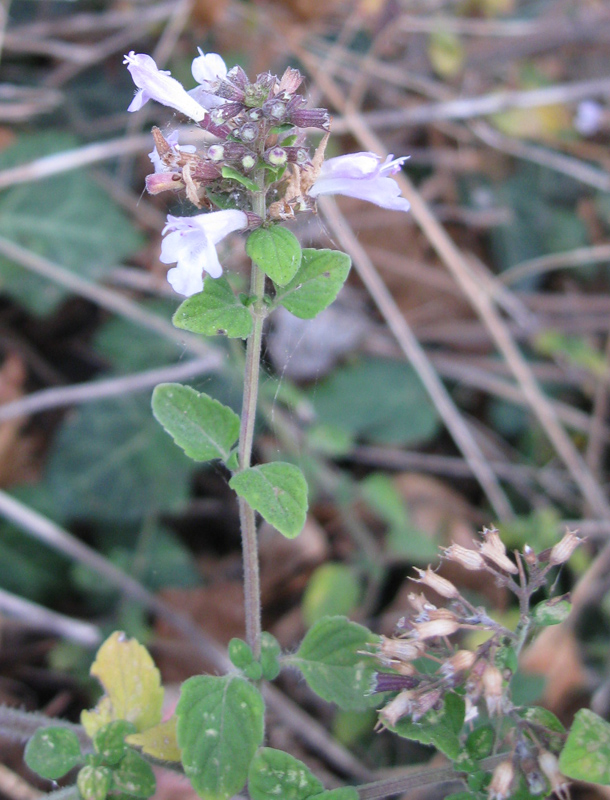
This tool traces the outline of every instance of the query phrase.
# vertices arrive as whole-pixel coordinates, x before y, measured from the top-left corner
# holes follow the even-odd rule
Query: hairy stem
[[[257,406],[262,335],[266,309],[264,303],[265,275],[253,262],[251,276],[251,294],[254,299],[251,308],[253,316],[253,331],[247,342],[239,448],[239,469],[244,470],[250,468]],[[239,497],[239,511],[242,539],[242,547],[244,571],[244,583],[246,638],[253,651],[256,658],[260,655],[261,627],[261,610],[259,564],[255,512],[243,498]],[[262,190],[253,196],[253,211],[264,219],[265,213],[264,173],[261,173],[257,181]]]

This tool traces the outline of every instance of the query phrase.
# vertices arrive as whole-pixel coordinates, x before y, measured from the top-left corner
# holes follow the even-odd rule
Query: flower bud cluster
[[[570,530],[553,549],[536,554],[528,545],[511,560],[497,530],[485,528],[475,550],[454,544],[444,550],[443,559],[460,565],[467,570],[489,573],[518,597],[521,616],[517,631],[509,630],[491,618],[484,608],[473,606],[452,582],[431,569],[416,569],[417,577],[411,579],[446,603],[438,608],[424,593],[408,595],[412,612],[399,622],[400,633],[394,637],[382,637],[374,655],[380,665],[371,690],[378,693],[398,693],[379,711],[379,726],[394,728],[401,719],[434,724],[448,694],[457,691],[465,700],[465,723],[471,722],[483,713],[489,718],[510,718],[510,726],[496,726],[500,738],[511,745],[512,755],[496,767],[488,787],[489,800],[506,800],[524,779],[532,794],[553,791],[563,800],[569,797],[565,781],[559,772],[556,758],[551,751],[556,746],[555,733],[525,716],[520,708],[514,706],[510,694],[510,680],[518,652],[526,638],[532,619],[529,612],[530,598],[542,585],[550,569],[566,562],[582,540]],[[486,632],[484,642],[471,650],[460,645],[459,635],[473,630]]]

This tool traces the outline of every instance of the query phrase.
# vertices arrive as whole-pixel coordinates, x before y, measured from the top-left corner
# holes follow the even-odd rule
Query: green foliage
[[[67,518],[94,518],[110,521],[134,521],[157,511],[175,510],[186,500],[189,478],[194,466],[173,444],[151,416],[148,396],[128,395],[81,406],[73,412],[59,433],[47,464],[46,485],[54,500],[56,516]]]
[[[576,715],[566,742],[559,759],[559,770],[568,778],[606,785],[610,785],[610,724],[593,712],[587,709],[581,709]]]
[[[116,768],[112,770],[113,789],[141,798],[147,798],[153,795],[156,789],[156,781],[152,768],[149,763],[136,753],[133,749],[129,748]]]
[[[301,531],[305,523],[308,505],[307,500],[307,484],[301,471],[294,465],[282,462],[274,462],[250,468],[233,476],[229,483],[239,496],[244,498],[253,509],[257,511],[282,534],[288,538],[295,538]]]
[[[410,366],[402,362],[376,358],[362,358],[356,362],[337,370],[327,379],[312,390],[311,398],[319,422],[335,426],[359,438],[382,444],[391,444],[395,446],[420,444],[430,440],[438,432],[440,424],[438,415],[418,377]]]
[[[381,639],[366,628],[343,617],[337,616],[323,619],[313,625],[304,638],[296,654],[286,658],[286,663],[299,669],[310,688],[326,701],[331,702],[346,710],[358,710],[376,704],[379,698],[369,696],[372,678],[376,668],[374,660],[363,655],[362,651],[368,651]]]
[[[310,579],[302,600],[302,612],[305,623],[309,627],[325,616],[334,615],[349,615],[357,605],[361,594],[360,582],[350,566],[340,563],[326,563],[316,569]]]
[[[352,261],[348,255],[339,251],[327,250],[303,249],[301,267],[291,281],[281,288],[277,287],[275,304],[283,306],[294,315],[302,319],[312,319],[333,302],[348,277]]]
[[[205,461],[219,458],[226,461],[230,454],[230,450],[239,435],[240,419],[231,409],[204,393],[199,393],[190,387],[174,383],[159,384],[153,392],[152,401],[153,414],[157,420],[189,457],[197,461]]]
[[[552,330],[546,330],[537,335],[535,339],[535,347],[540,353],[560,359],[573,366],[586,369],[599,378],[603,378],[607,375],[608,369],[606,355],[592,346],[591,342],[584,337],[572,334],[566,334],[560,331]]]
[[[267,632],[263,631],[261,635],[261,652],[260,661],[263,673],[263,677],[267,680],[271,681],[275,679],[281,670],[280,658],[281,654],[281,648],[279,643],[273,635]]]
[[[571,611],[571,603],[567,600],[559,598],[552,598],[552,599],[538,603],[534,608],[532,612],[532,619],[535,625],[545,627],[560,624],[567,619]]]
[[[455,693],[451,692],[446,695],[442,709],[438,711],[429,711],[422,719],[415,723],[406,718],[399,720],[395,726],[388,725],[389,729],[393,731],[402,737],[434,746],[450,758],[455,760],[460,754],[461,750],[460,735],[464,721],[465,709],[464,699]]]
[[[477,760],[485,758],[491,754],[495,739],[494,727],[490,724],[483,724],[473,730],[466,739],[465,746],[467,752],[471,758]]]
[[[144,242],[127,216],[106,191],[81,170],[56,175],[33,184],[27,183],[14,186],[0,193],[0,235],[92,281],[100,280],[111,267],[136,252]],[[31,311],[37,314],[49,314],[67,295],[67,290],[0,256],[0,286]],[[72,137],[54,131],[32,134],[24,134],[10,147],[0,152],[0,169],[6,169],[58,151],[75,147],[79,143]]]
[[[353,787],[341,787],[339,788],[325,791],[317,795],[313,796],[310,800],[358,800],[358,791]]]
[[[252,332],[253,322],[250,312],[235,295],[227,279],[223,277],[213,278],[206,276],[204,282],[204,290],[188,298],[180,306],[175,313],[172,320],[175,327],[195,333],[210,336],[222,334],[232,338],[246,339]]]
[[[95,733],[94,740],[94,746],[95,750],[103,759],[107,765],[113,765],[118,764],[125,755],[127,751],[127,746],[125,742],[125,737],[132,733],[135,733],[137,729],[133,723],[125,720],[115,720],[102,728]]]
[[[250,234],[246,243],[246,253],[275,284],[282,287],[289,283],[298,271],[301,263],[302,253],[300,245],[296,237],[287,229],[277,225],[267,228],[259,228]]]
[[[252,180],[238,171],[226,165],[222,167],[222,176],[227,179],[234,180],[242,185],[250,191],[255,193],[259,191],[259,186]]]
[[[262,748],[256,755],[251,764],[248,776],[248,786],[250,797],[254,800],[275,800],[280,797],[284,800],[305,800],[313,795],[317,795],[323,791],[323,785],[311,772],[307,766],[302,762],[285,752],[269,748]]]
[[[81,797],[85,800],[105,800],[112,785],[112,771],[107,767],[96,765],[87,765],[79,771],[77,779],[77,786]]]
[[[24,758],[28,767],[42,777],[51,780],[56,780],[62,777],[83,760],[78,738],[72,730],[60,727],[39,728],[29,740],[25,749]]]
[[[11,526],[3,523],[0,527],[0,586],[7,591],[19,594],[35,602],[52,603],[60,597],[68,579],[69,569],[69,562],[49,547],[15,529]]]
[[[205,800],[226,800],[242,789],[246,782],[251,761],[263,738],[264,730],[264,703],[259,691],[249,683],[235,675],[228,675],[223,677],[199,676],[189,679],[183,684],[176,714],[178,718],[177,731],[178,743],[182,750],[183,766],[195,790]]]
[[[254,661],[254,656],[251,647],[243,640],[237,638],[233,638],[229,641],[228,648],[228,655],[233,665],[239,669],[242,669],[250,665]]]

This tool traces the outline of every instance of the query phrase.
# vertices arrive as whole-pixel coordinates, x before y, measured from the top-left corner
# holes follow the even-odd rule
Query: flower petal
[[[198,49],[200,55],[193,60],[191,69],[194,79],[205,88],[211,88],[211,84],[220,79],[225,79],[227,72],[227,68],[225,62],[219,54],[215,53],[210,53],[204,54],[200,47]]]
[[[159,70],[154,60],[150,56],[143,54],[135,54],[132,50],[124,60],[135,84],[143,93],[136,96],[130,105],[128,110],[133,111],[138,110],[149,99],[153,99],[162,104],[177,110],[196,121],[200,121],[207,115],[207,111],[193,98],[187,92],[179,82],[166,71]]]
[[[407,212],[410,207],[409,202],[400,196],[400,189],[397,183],[390,178],[376,177],[372,179],[328,178],[316,181],[309,191],[310,196],[317,197],[321,195],[338,194],[371,202],[383,208]]]
[[[229,209],[221,211],[198,215],[190,219],[202,229],[207,237],[215,244],[219,243],[227,235],[232,232],[245,229],[248,223],[248,218],[244,212],[234,209]]]

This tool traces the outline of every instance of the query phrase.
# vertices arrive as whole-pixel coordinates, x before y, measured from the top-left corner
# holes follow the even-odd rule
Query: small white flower
[[[579,103],[574,120],[574,128],[583,136],[593,136],[599,131],[603,115],[603,108],[598,102],[590,100],[584,100]]]
[[[206,109],[196,101],[168,71],[159,70],[153,58],[145,54],[136,54],[132,50],[124,60],[135,84],[139,89],[128,108],[131,112],[139,110],[148,100],[152,99],[164,105],[175,109],[196,121],[202,121],[207,114]]]
[[[188,217],[167,216],[167,223],[163,231],[164,238],[162,244],[160,259],[162,263],[168,264],[176,262],[176,266],[168,271],[167,279],[177,293],[188,297],[203,290],[203,271],[207,272],[212,278],[219,278],[223,271],[218,258],[215,247],[229,233],[247,228],[248,218],[244,212],[230,209]]]
[[[221,105],[226,101],[213,93],[218,81],[226,78],[227,72],[226,64],[219,54],[211,53],[204,54],[202,50],[198,48],[200,55],[193,60],[191,70],[194,78],[199,85],[188,93],[201,105],[209,110]]]
[[[319,174],[308,192],[311,197],[317,197],[321,195],[339,194],[365,200],[391,210],[408,211],[410,206],[407,200],[400,196],[400,189],[397,183],[389,177],[399,171],[407,156],[395,159],[390,154],[382,164],[380,157],[369,151],[331,158],[323,162]]]

